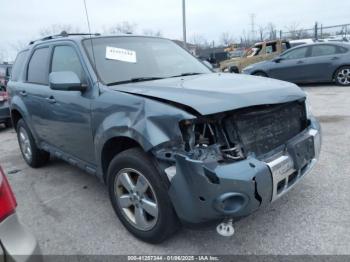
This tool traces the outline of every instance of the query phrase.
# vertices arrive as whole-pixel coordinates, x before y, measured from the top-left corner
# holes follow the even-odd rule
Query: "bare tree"
[[[248,33],[245,32],[247,31],[243,30],[241,38],[241,45],[244,47],[250,47],[252,43],[252,40],[250,38]]]
[[[229,32],[223,32],[220,37],[220,43],[225,46],[229,46],[230,45],[234,42],[234,38],[232,36]]]
[[[17,42],[11,44],[11,48],[16,52],[18,52],[24,48],[29,44],[30,40],[27,41],[20,40],[16,41]]]
[[[289,38],[296,39],[300,39],[303,29],[302,29],[299,27],[299,23],[295,22],[292,23],[285,28],[287,29]]]
[[[261,25],[258,27],[258,32],[260,40],[260,41],[264,41],[266,37],[266,27],[265,27]]]
[[[80,32],[80,31],[79,27],[75,27],[71,25],[67,24],[53,24],[49,26],[41,29],[40,28],[39,35],[42,37],[59,34],[63,31],[65,31],[68,33],[76,33]]]
[[[148,36],[162,37],[163,35],[161,31],[159,30],[155,30],[157,31],[150,29],[144,29],[143,31],[143,35]]]
[[[206,48],[210,47],[210,43],[208,41],[204,36],[197,34],[192,34],[190,38],[189,38],[190,43],[195,45],[199,47],[200,48]]]
[[[267,30],[270,41],[271,40],[277,39],[277,32],[276,27],[273,23],[269,23],[267,26]]]
[[[125,34],[129,33],[131,34],[136,32],[137,23],[131,23],[127,21],[123,21],[110,27],[107,31],[110,34]]]

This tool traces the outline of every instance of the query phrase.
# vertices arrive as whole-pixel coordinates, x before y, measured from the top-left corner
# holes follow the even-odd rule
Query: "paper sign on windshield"
[[[126,62],[132,63],[136,63],[137,61],[136,56],[136,52],[131,50],[124,49],[113,47],[106,46],[106,59],[108,59]]]

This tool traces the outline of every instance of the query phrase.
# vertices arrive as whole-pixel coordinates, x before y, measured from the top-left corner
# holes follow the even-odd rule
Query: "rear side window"
[[[349,50],[347,48],[339,46],[338,49],[338,53],[343,54],[348,52]]]
[[[312,49],[311,55],[312,57],[319,56],[324,56],[337,54],[337,47],[333,45],[315,45],[317,46],[313,46]]]
[[[71,71],[77,74],[77,75],[83,83],[85,78],[84,76],[84,72],[79,58],[74,48],[70,46],[58,46],[54,48],[54,51],[52,59],[51,72],[70,71]]]
[[[48,62],[49,48],[40,48],[36,50],[35,50],[32,56],[28,66],[28,70],[27,81],[31,83],[34,83],[48,85],[48,68],[47,66]]]
[[[16,58],[15,62],[12,69],[11,76],[11,80],[14,81],[18,81],[22,72],[23,72],[25,65],[27,59],[28,51],[24,51],[19,53],[18,54]]]

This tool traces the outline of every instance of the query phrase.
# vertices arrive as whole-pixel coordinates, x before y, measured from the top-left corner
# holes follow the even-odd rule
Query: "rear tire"
[[[267,77],[267,74],[261,71],[259,71],[254,73],[251,75],[263,77]]]
[[[342,86],[350,86],[350,66],[344,66],[340,68],[336,71],[334,78],[335,78],[335,80],[336,84]]]
[[[162,242],[174,234],[179,229],[180,225],[168,195],[169,182],[162,178],[162,174],[159,172],[151,158],[139,148],[132,148],[119,154],[112,160],[108,169],[108,187],[111,202],[116,214],[126,229],[136,237],[142,240],[153,244]]]
[[[18,141],[22,155],[27,164],[32,167],[35,168],[45,165],[49,160],[50,159],[50,155],[49,153],[38,148],[33,137],[31,132],[27,125],[24,121],[23,119],[20,119],[17,124],[17,135]]]

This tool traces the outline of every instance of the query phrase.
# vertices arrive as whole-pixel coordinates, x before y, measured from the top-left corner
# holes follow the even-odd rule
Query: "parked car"
[[[289,41],[291,48],[294,47],[301,45],[307,44],[311,44],[315,42],[314,40],[310,38],[311,39],[303,39],[291,40]]]
[[[5,89],[7,85],[7,83],[10,77],[11,73],[12,65],[7,63],[3,63],[5,64],[0,64],[0,89]]]
[[[0,124],[5,124],[6,127],[11,127],[12,124],[11,119],[9,107],[8,102],[8,94],[6,90],[7,89],[0,88]]]
[[[345,43],[315,43],[315,44],[299,46],[285,52],[278,57],[269,61],[258,63],[247,67],[242,71],[246,74],[265,76],[282,80],[298,83],[323,82],[335,82],[340,85],[346,86],[350,85],[350,45]]]
[[[9,183],[0,165],[0,261],[27,261],[29,262],[42,261],[41,252],[37,242],[33,235],[27,230],[27,228],[20,223],[15,211],[17,204],[16,200]]]
[[[321,42],[349,42],[349,40],[346,36],[342,36],[338,35],[340,36],[331,36],[327,38],[319,39],[316,41]]]
[[[220,67],[221,71],[224,72],[237,73],[241,73],[242,69],[252,64],[263,61],[269,60],[275,57],[284,51],[290,48],[290,45],[288,41],[280,40],[273,40],[275,41],[270,41],[257,43],[252,47],[245,52],[242,56],[238,58],[234,58],[221,62]]]
[[[9,107],[7,100],[8,100],[8,95],[6,91],[6,87],[11,73],[12,65],[7,63],[3,63],[5,64],[0,64],[0,124],[5,124],[6,128],[11,126],[11,121]]]
[[[294,84],[273,80],[242,75],[215,73],[181,47],[166,39],[131,35],[117,36],[75,35],[62,34],[33,42],[18,54],[9,85],[11,115],[16,129],[21,151],[25,161],[32,167],[39,167],[48,162],[51,154],[85,170],[97,176],[106,183],[113,208],[123,225],[135,236],[145,241],[153,243],[161,242],[172,235],[182,225],[195,225],[246,216],[277,199],[284,194],[312,169],[318,158],[321,141],[320,126],[307,107],[305,93]]]

